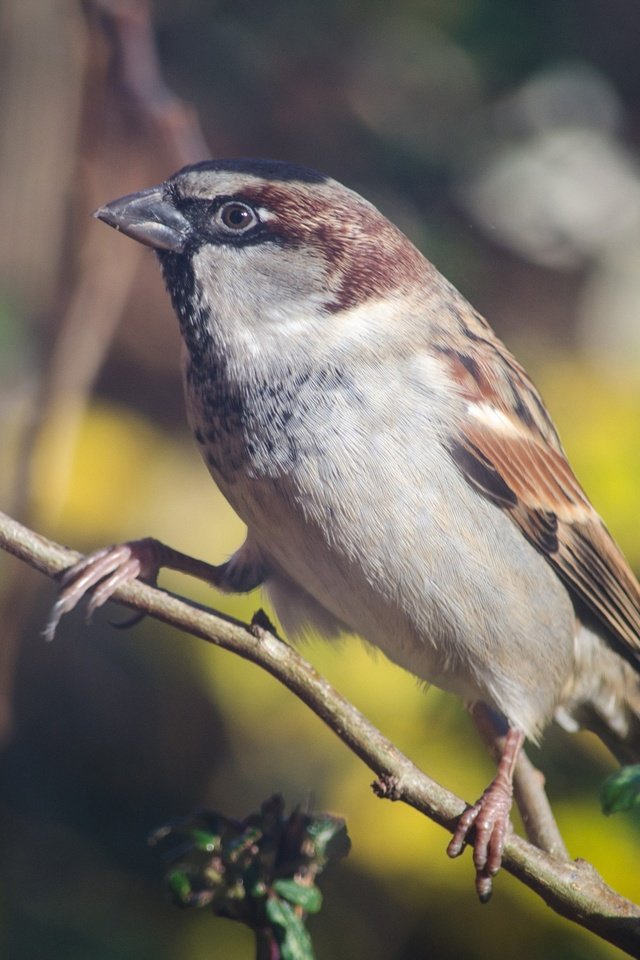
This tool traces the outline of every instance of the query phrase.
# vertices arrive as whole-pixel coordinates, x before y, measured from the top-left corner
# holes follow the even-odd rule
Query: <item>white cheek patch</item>
[[[486,402],[478,403],[473,402],[468,404],[467,411],[469,415],[484,425],[499,433],[513,435],[511,436],[519,435],[520,431],[517,426],[507,414]]]

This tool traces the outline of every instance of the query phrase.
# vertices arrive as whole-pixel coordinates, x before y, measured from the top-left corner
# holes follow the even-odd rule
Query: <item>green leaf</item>
[[[601,803],[603,811],[606,815],[622,811],[628,811],[640,805],[640,764],[624,767],[606,779],[601,788]]]
[[[314,843],[317,857],[324,857],[328,860],[344,858],[350,850],[351,842],[347,832],[345,821],[340,818],[327,815],[323,816],[316,816],[306,829]]]
[[[294,909],[288,902],[277,897],[270,897],[266,905],[266,914],[273,927],[276,938],[280,947],[282,960],[314,960],[314,953],[309,935],[304,925],[302,918],[295,913]]]
[[[198,828],[194,828],[191,832],[191,838],[195,847],[207,852],[212,852],[220,845],[220,837],[210,831]]]
[[[288,905],[277,897],[269,897],[266,904],[265,911],[268,918],[272,925],[279,927],[286,928],[288,921],[288,913],[284,908]]]
[[[167,875],[167,882],[172,896],[177,903],[186,905],[190,902],[192,894],[192,885],[186,873],[180,870],[174,870]]]
[[[276,892],[283,898],[290,903],[299,906],[308,913],[316,913],[321,909],[322,903],[322,894],[318,887],[314,885],[304,885],[292,879],[279,879],[274,882],[273,887]]]

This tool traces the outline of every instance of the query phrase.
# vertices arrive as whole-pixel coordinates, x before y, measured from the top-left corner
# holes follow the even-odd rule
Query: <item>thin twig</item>
[[[149,0],[89,0],[88,8],[100,16],[110,36],[115,66],[116,82],[121,88],[125,100],[134,108],[136,122],[147,124],[154,139],[158,139],[167,158],[177,167],[208,158],[210,153],[202,132],[197,114],[193,107],[178,98],[163,80],[153,31],[152,10]]]
[[[260,623],[253,627],[225,619],[142,583],[136,582],[119,589],[113,596],[117,601],[234,653],[260,666],[281,682],[314,711],[377,776],[377,793],[405,802],[451,831],[466,804],[422,772],[371,724],[353,705],[340,694],[293,648],[281,640]],[[515,835],[507,839],[503,867],[541,896],[556,912],[590,930],[635,957],[640,956],[640,908],[608,887],[590,864],[583,861],[565,861],[555,858]],[[0,547],[51,578],[78,559],[78,554],[55,544],[0,512]]]
[[[568,861],[570,857],[554,816],[544,787],[545,783],[544,776],[540,770],[535,767],[526,753],[522,751],[517,763],[514,775],[514,793],[528,838],[536,846],[557,858]]]

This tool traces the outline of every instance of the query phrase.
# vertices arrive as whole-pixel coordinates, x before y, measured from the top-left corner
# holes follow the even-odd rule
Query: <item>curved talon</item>
[[[481,902],[487,902],[491,898],[493,877],[499,872],[507,833],[513,829],[509,818],[513,795],[512,780],[516,759],[524,738],[521,732],[510,728],[505,738],[504,748],[496,776],[477,802],[466,809],[460,817],[451,840],[447,848],[447,854],[453,858],[461,854],[466,844],[470,842],[469,835],[473,829],[473,860],[476,871],[476,889]]]
[[[473,806],[467,808],[459,818],[455,831],[452,838],[447,847],[447,855],[451,858],[455,858],[461,855],[465,847],[469,841],[468,836],[480,811],[479,802]]]
[[[144,611],[139,611],[124,619],[118,621],[110,620],[109,625],[114,628],[120,630],[125,630],[134,627],[144,620],[147,615]]]
[[[51,642],[54,638],[56,630],[62,616],[65,612],[59,600],[52,606],[52,607],[48,618],[42,631],[42,637],[47,642]]]
[[[493,890],[493,877],[480,872],[476,874],[476,879],[475,884],[478,897],[481,903],[488,903],[491,897]]]
[[[267,573],[263,565],[256,565],[255,555],[250,551],[245,561],[227,562],[217,566],[195,559],[172,548],[150,537],[102,549],[82,559],[65,571],[59,578],[61,592],[51,611],[43,633],[45,640],[52,640],[62,617],[74,608],[88,593],[87,619],[91,618],[96,609],[104,605],[121,586],[136,579],[155,587],[160,568],[169,568],[194,576],[221,589],[247,591],[262,583]],[[121,626],[129,626],[141,619],[144,614],[125,621]],[[227,577],[228,570],[234,571],[231,582]]]
[[[475,833],[473,855],[473,860],[476,871],[476,890],[482,903],[487,902],[491,898],[493,877],[499,872],[507,829],[511,827],[509,816],[512,799],[511,792],[501,781],[495,780],[478,801],[461,815],[452,838],[447,848],[447,854],[451,857],[456,857],[461,854],[466,844],[470,842],[469,835],[473,827]]]
[[[144,611],[138,611],[120,621],[109,621],[111,626],[119,630],[123,630],[131,628],[143,621],[147,615]],[[157,587],[158,571],[157,569],[150,574],[143,577],[140,572],[135,578],[153,587]]]
[[[101,577],[94,579],[95,587],[87,604],[86,621],[90,621],[95,611],[106,603],[117,589],[124,584],[136,579],[142,570],[139,560],[131,558],[122,561],[119,565],[112,567]]]
[[[148,538],[102,549],[79,561],[63,573],[60,578],[61,592],[51,611],[43,633],[44,638],[49,641],[53,639],[57,628],[63,616],[75,608],[87,594],[91,594],[87,607],[86,618],[88,622],[97,609],[105,604],[119,587],[138,578],[155,585],[161,562],[157,541]]]

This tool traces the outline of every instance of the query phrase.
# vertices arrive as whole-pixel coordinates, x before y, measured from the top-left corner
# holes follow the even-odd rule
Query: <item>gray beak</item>
[[[165,198],[161,187],[154,187],[149,189],[117,199],[96,210],[94,216],[130,237],[152,248],[177,252],[182,252],[190,234],[191,226],[188,220]]]

